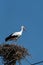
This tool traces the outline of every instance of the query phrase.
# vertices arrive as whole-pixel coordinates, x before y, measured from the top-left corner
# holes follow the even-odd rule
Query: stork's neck
[[[22,27],[20,32],[21,32],[22,35],[23,29]]]

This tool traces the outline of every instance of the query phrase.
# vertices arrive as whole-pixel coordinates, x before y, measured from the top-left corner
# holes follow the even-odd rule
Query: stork
[[[6,36],[5,41],[7,41],[18,40],[18,38],[22,36],[22,34],[25,29],[25,27],[23,26],[21,26],[21,30],[19,32],[15,32],[11,34],[7,37]]]

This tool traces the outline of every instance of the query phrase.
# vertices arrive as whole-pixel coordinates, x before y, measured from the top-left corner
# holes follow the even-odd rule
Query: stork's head
[[[21,30],[22,28],[24,32],[25,30],[25,26],[21,26]]]

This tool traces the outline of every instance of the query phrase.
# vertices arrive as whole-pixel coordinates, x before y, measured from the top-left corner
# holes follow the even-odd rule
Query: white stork
[[[5,38],[5,42],[6,41],[12,40],[10,41],[15,40],[16,40],[20,37],[21,37],[22,34],[25,29],[25,27],[23,26],[21,26],[21,30],[18,32],[13,33],[9,35],[9,36]]]

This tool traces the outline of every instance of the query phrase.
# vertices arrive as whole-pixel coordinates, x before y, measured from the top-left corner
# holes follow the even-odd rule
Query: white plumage
[[[13,33],[7,37],[6,36],[5,41],[13,40],[17,40],[22,34],[25,29],[25,27],[23,26],[21,26],[21,30],[18,32]]]

